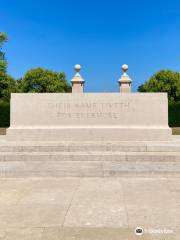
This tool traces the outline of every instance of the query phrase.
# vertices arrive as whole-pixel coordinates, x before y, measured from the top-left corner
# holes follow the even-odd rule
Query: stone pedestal
[[[71,81],[72,85],[72,93],[83,93],[84,91],[84,85],[85,81],[84,80],[79,73],[81,69],[81,66],[78,64],[74,66],[76,73],[74,77]]]
[[[130,93],[131,91],[131,85],[132,81],[129,77],[126,72],[128,69],[128,65],[124,64],[122,67],[123,72],[124,72],[120,79],[118,80],[119,84],[119,89],[120,93]]]

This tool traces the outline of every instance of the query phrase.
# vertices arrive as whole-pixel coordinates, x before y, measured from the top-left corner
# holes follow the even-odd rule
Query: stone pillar
[[[79,73],[81,69],[81,66],[78,64],[74,66],[74,68],[76,72],[76,73],[72,80],[71,79],[72,87],[72,93],[83,93],[84,91],[84,85],[85,81],[84,80]]]
[[[129,77],[127,73],[126,73],[128,69],[128,65],[124,64],[123,66],[122,64],[122,69],[124,73],[123,73],[121,77],[118,81],[119,83],[119,89],[120,93],[130,93],[131,91],[131,85],[132,81]]]

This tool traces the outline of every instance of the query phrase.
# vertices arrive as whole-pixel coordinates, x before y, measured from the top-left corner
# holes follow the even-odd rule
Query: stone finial
[[[123,64],[122,66],[122,70],[124,71],[124,74],[128,69],[129,68],[127,64]]]
[[[118,90],[122,93],[130,93],[131,91],[131,85],[132,81],[126,72],[128,71],[128,66],[127,64],[123,64],[122,67],[123,73],[121,77],[118,81],[119,82],[119,86],[120,90]]]
[[[76,72],[80,72],[81,68],[82,68],[81,65],[77,64],[74,66],[74,68]]]
[[[74,67],[74,68],[76,72],[76,73],[72,80],[71,79],[72,87],[72,93],[80,93],[84,92],[84,84],[85,82],[83,78],[82,77],[79,72],[80,72],[81,68],[82,68],[81,65],[77,64]]]

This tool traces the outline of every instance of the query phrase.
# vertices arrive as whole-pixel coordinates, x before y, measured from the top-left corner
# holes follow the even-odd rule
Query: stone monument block
[[[169,140],[171,136],[171,130],[168,125],[168,101],[166,93],[132,93],[130,94],[120,93],[43,93],[15,93],[11,95],[11,114],[10,127],[7,131],[7,140],[48,141],[127,141],[131,140],[136,141]]]

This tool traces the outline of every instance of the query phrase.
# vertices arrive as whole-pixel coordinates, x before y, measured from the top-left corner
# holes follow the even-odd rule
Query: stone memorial
[[[171,136],[171,131],[168,125],[168,101],[166,93],[131,93],[131,80],[127,74],[128,66],[123,64],[123,68],[124,73],[119,81],[120,89],[120,93],[83,93],[84,81],[79,73],[81,66],[76,64],[75,69],[77,72],[75,76],[72,80],[72,93],[16,93],[11,95],[11,123],[10,127],[7,131],[7,140],[46,141],[65,141],[122,141],[135,140],[140,141],[147,140],[168,140]]]
[[[157,174],[161,176],[180,174],[180,138],[176,138],[171,134],[171,130],[168,125],[168,101],[166,93],[131,93],[131,87],[132,81],[127,73],[128,65],[122,65],[123,73],[121,77],[118,81],[119,87],[119,92],[113,93],[84,93],[84,87],[85,81],[80,75],[81,65],[75,65],[76,74],[71,81],[72,85],[72,93],[17,93],[11,95],[11,113],[10,126],[4,139],[0,138],[0,177],[62,177],[66,176],[87,177],[126,176],[152,176],[152,174]]]

